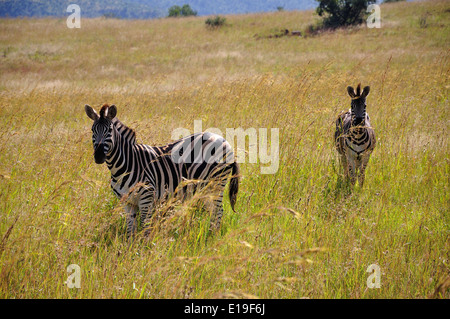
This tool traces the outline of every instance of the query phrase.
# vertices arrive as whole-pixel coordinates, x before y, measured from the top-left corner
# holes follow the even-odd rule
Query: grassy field
[[[107,19],[81,19],[81,29],[67,29],[65,19],[1,19],[0,26],[0,298],[408,298],[449,297],[450,255],[449,173],[450,3],[444,0],[381,5],[382,27],[376,30],[364,26],[306,37],[263,38],[281,29],[302,30],[319,18],[311,11],[227,16],[227,25],[215,31],[205,28],[204,17],[134,21]],[[131,246],[127,244],[122,206],[110,189],[108,168],[94,164],[91,135],[91,121],[84,112],[85,103],[97,108],[105,102],[118,106],[118,118],[137,131],[137,141],[156,146],[170,142],[172,130],[181,127],[193,131],[194,120],[202,120],[203,128],[279,128],[279,167],[276,174],[260,174],[261,164],[241,163],[242,176],[236,209],[234,214],[226,198],[223,223],[219,233],[209,234],[207,213],[188,204],[176,208],[175,217],[162,222],[148,239],[140,233]],[[357,187],[351,193],[341,186],[342,176],[333,142],[334,120],[340,112],[350,107],[346,86],[359,84],[372,86],[367,108],[377,136],[377,145],[368,166],[364,188]],[[81,266],[81,288],[68,288],[66,283],[70,263]],[[380,267],[381,288],[367,288],[367,268],[374,263]]]

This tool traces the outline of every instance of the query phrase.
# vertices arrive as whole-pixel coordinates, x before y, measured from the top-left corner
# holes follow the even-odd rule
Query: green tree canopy
[[[195,16],[197,15],[197,11],[195,11],[191,8],[189,4],[185,4],[181,7],[177,5],[171,6],[168,11],[168,17],[174,17],[185,16],[183,17],[190,16]]]
[[[181,7],[177,5],[173,5],[175,6],[171,6],[168,10],[168,17],[177,17],[181,15]]]
[[[362,23],[364,19],[368,5],[372,4],[376,2],[376,0],[315,0],[319,2],[319,5],[316,10],[319,16],[324,17],[323,23],[326,28],[336,28],[344,26],[356,25]]]

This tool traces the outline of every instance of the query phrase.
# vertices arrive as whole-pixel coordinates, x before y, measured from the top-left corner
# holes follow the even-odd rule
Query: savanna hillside
[[[0,298],[210,298],[235,297],[284,298],[408,298],[449,297],[449,144],[449,50],[450,2],[444,1],[381,4],[382,28],[373,30],[364,26],[306,37],[264,38],[282,29],[304,30],[318,18],[310,11],[227,16],[227,26],[214,30],[205,28],[204,18],[127,21],[112,19],[81,19],[81,29],[67,29],[65,19],[2,19],[0,27]],[[209,219],[205,212],[188,204],[176,206],[171,216],[161,219],[148,239],[139,234],[131,246],[126,242],[122,206],[110,189],[108,168],[94,164],[89,118],[84,113],[85,103],[97,108],[104,103],[117,104],[119,119],[137,131],[138,141],[153,145],[169,143],[172,131],[180,127],[193,130],[194,120],[203,120],[203,128],[275,128],[280,129],[279,168],[276,174],[260,175],[260,164],[241,163],[242,176],[235,214],[225,198],[225,213],[220,233],[208,233]],[[379,140],[367,168],[364,189],[357,186],[351,194],[342,185],[342,174],[332,138],[336,116],[351,105],[346,86],[371,85],[367,109]],[[65,284],[69,264],[80,265],[82,287],[69,289]],[[381,269],[381,288],[368,289],[366,269],[376,263]]]

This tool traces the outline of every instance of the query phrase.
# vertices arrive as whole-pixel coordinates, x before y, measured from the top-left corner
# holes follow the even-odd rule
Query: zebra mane
[[[100,110],[100,117],[105,117],[105,112],[106,114],[108,107],[109,109],[109,105],[108,104],[104,104]]]
[[[117,129],[121,136],[125,138],[129,143],[134,144],[136,143],[136,134],[134,130],[128,127],[119,120],[116,118],[115,117],[112,121],[113,124]]]

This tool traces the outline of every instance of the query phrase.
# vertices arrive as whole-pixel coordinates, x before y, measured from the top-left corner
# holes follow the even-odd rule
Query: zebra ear
[[[368,86],[364,87],[364,88],[361,96],[365,98],[369,93],[370,92],[370,88],[371,87]]]
[[[88,117],[93,120],[95,121],[99,119],[99,115],[97,114],[93,108],[86,104],[85,107],[85,111]]]
[[[353,98],[356,96],[355,93],[354,88],[352,86],[348,86],[347,89],[347,91],[350,97]]]
[[[117,113],[117,109],[115,105],[114,104],[110,106],[109,106],[107,114],[107,116],[105,116],[111,120],[115,117]]]

